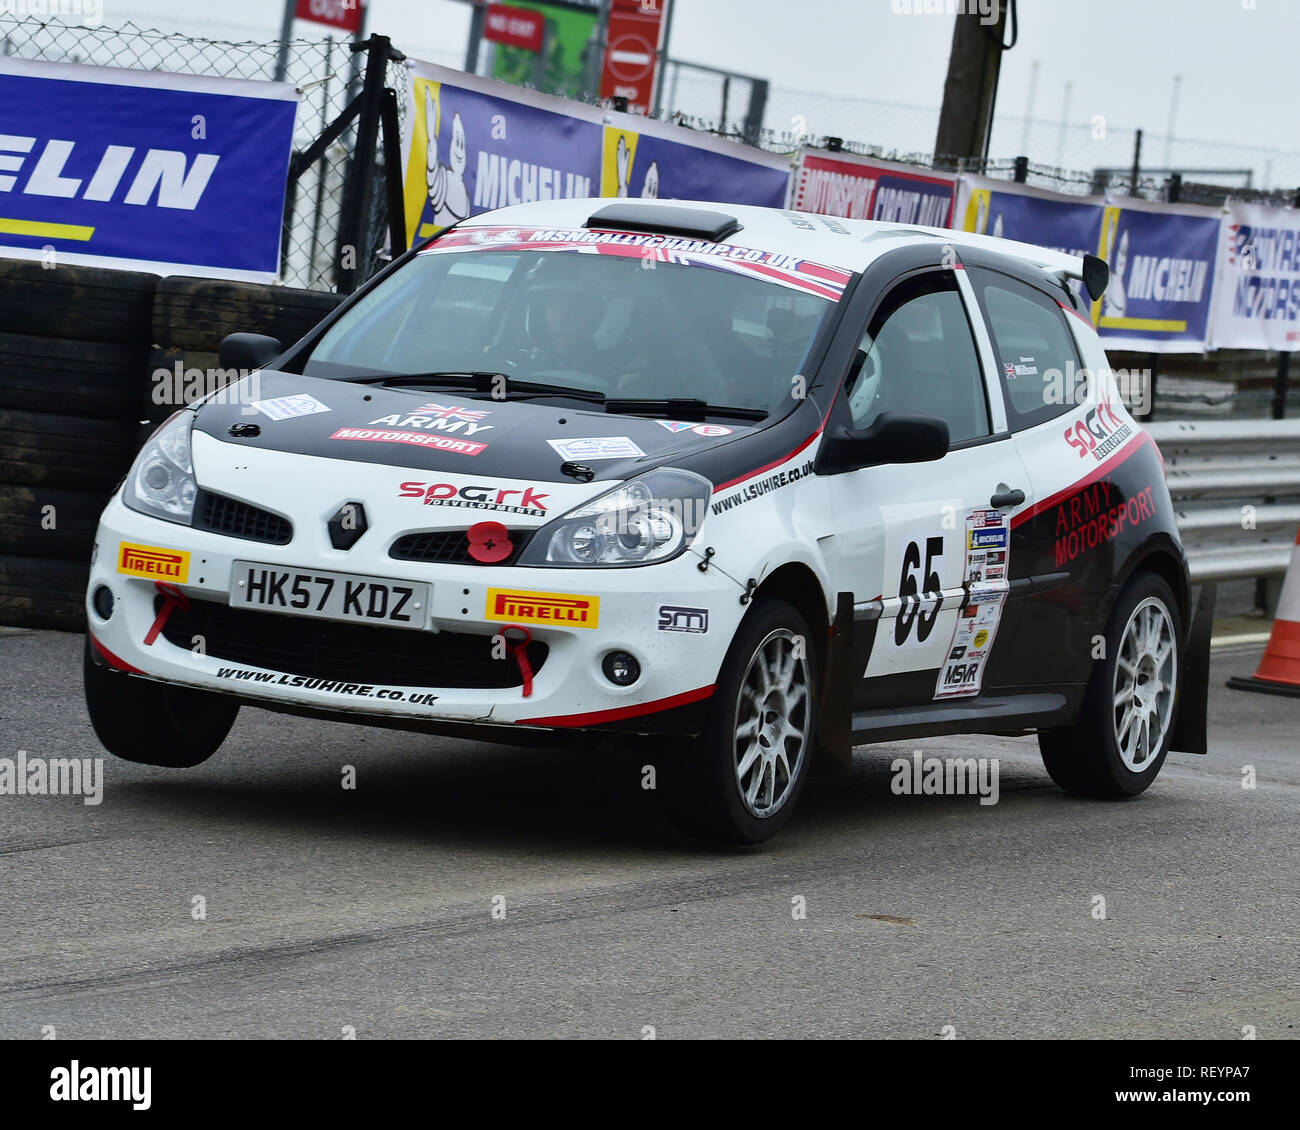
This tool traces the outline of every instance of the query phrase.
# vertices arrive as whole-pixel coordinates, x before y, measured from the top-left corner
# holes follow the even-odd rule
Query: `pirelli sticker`
[[[190,552],[129,543],[120,543],[117,571],[122,574],[154,580],[160,580],[183,584],[187,581],[191,556]]]
[[[487,594],[485,618],[492,621],[562,627],[595,629],[598,623],[599,597],[541,592],[523,592],[491,588]]]

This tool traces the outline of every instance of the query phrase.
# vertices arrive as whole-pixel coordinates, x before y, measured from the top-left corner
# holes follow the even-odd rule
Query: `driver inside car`
[[[602,296],[587,289],[556,284],[546,284],[533,288],[529,298],[528,325],[532,345],[530,356],[538,370],[578,371],[595,375],[602,372],[606,364],[604,354],[595,341],[595,332],[605,319],[606,301]]]

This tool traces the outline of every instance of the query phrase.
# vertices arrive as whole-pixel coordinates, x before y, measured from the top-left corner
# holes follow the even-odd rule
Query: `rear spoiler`
[[[1065,268],[1052,272],[1063,281],[1067,279],[1081,279],[1085,286],[1092,301],[1096,301],[1101,298],[1108,284],[1110,271],[1106,261],[1095,255],[1083,254],[1081,269]]]

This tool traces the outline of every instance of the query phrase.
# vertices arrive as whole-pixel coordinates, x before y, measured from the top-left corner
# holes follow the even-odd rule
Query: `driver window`
[[[936,272],[913,278],[899,285],[884,301],[861,340],[846,396],[855,429],[869,427],[882,412],[909,413],[939,416],[947,421],[952,445],[991,435],[991,426],[980,363],[966,311],[951,272]]]

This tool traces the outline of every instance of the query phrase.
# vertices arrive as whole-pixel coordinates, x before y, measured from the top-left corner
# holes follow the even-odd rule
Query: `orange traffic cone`
[[[1300,530],[1295,545],[1279,598],[1277,610],[1269,641],[1256,674],[1251,678],[1233,677],[1228,680],[1228,686],[1239,689],[1295,696],[1300,697]]]

